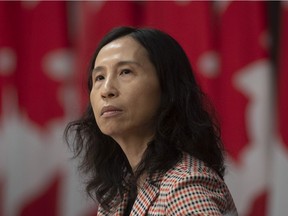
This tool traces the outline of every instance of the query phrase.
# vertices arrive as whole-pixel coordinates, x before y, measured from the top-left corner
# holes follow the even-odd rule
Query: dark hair
[[[101,205],[107,209],[114,205],[110,203],[114,197],[119,195],[122,196],[124,191],[136,185],[137,178],[145,171],[151,178],[152,184],[152,175],[156,173],[162,174],[173,166],[181,158],[183,151],[203,161],[223,178],[224,172],[224,160],[219,128],[215,121],[213,110],[206,97],[201,90],[194,77],[190,63],[185,53],[179,44],[169,35],[159,30],[146,28],[119,27],[108,33],[102,40],[98,46],[91,60],[89,69],[88,88],[90,93],[92,86],[91,74],[94,67],[95,60],[102,47],[114,40],[124,36],[129,36],[134,39],[146,49],[150,60],[156,69],[161,88],[161,102],[158,116],[156,122],[156,128],[154,140],[149,143],[136,172],[133,173],[126,157],[119,145],[110,137],[102,133],[96,123],[90,102],[82,118],[68,124],[65,130],[65,136],[66,140],[73,148],[76,157],[82,155],[82,160],[79,168],[90,176],[86,188],[88,193],[92,198],[96,198]],[[73,142],[69,142],[70,132],[75,132]]]

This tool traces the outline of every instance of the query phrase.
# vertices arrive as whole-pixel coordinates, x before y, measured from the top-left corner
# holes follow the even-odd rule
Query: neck
[[[126,156],[133,171],[137,169],[137,167],[140,162],[145,151],[147,147],[148,142],[151,141],[152,137],[153,136],[145,136],[147,137],[139,136],[132,136],[128,137],[113,137],[114,140],[119,144]]]

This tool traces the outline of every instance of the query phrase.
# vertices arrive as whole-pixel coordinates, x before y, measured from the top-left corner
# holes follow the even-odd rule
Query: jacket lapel
[[[148,181],[146,181],[141,189],[138,194],[132,209],[130,216],[133,216],[146,215],[148,210],[158,196],[159,194],[159,186],[157,185],[151,184],[150,185]]]
[[[126,192],[123,197],[123,199],[117,208],[116,212],[114,212],[116,213],[112,215],[116,216],[123,216],[124,214],[125,209],[127,205],[128,199],[128,195]]]

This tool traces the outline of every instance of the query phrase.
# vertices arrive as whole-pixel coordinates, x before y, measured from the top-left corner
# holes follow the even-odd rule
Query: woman
[[[86,111],[81,119],[70,123],[67,127],[65,133],[67,140],[71,131],[76,131],[73,144],[76,157],[82,155],[81,169],[89,175],[86,189],[89,195],[99,202],[98,215],[238,215],[228,189],[223,180],[224,170],[223,150],[217,125],[211,115],[211,111],[204,96],[195,80],[188,58],[178,43],[171,37],[165,33],[154,29],[139,29],[127,27],[121,27],[113,30],[104,37],[96,50],[91,62],[89,70],[88,87],[90,94],[90,102]]]

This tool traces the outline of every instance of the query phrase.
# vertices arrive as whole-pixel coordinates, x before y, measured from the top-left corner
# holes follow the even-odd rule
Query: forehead
[[[96,65],[103,62],[111,60],[120,60],[118,59],[132,60],[139,59],[137,60],[141,61],[145,60],[148,57],[146,49],[138,42],[130,36],[124,36],[109,43],[104,46],[99,52],[95,60],[95,65]]]

